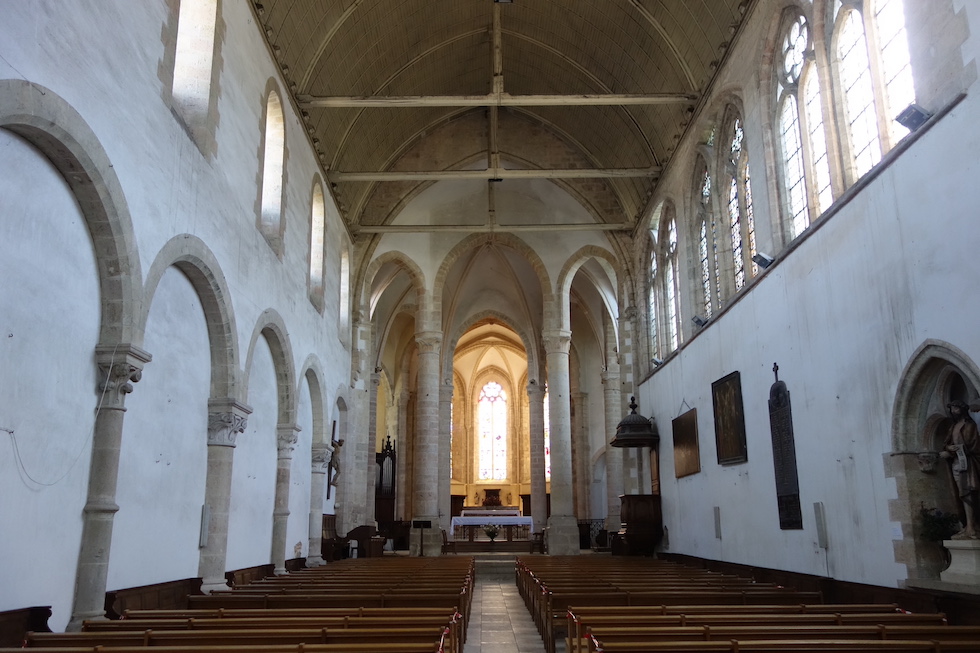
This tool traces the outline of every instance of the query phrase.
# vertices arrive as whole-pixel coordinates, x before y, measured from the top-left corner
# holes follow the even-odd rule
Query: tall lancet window
[[[479,480],[505,480],[507,476],[507,396],[501,385],[495,382],[489,382],[482,389],[479,401],[478,412],[479,458]]]

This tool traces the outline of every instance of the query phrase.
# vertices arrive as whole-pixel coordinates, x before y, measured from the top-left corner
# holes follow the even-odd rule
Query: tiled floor
[[[545,653],[544,645],[524,604],[518,593],[515,581],[513,556],[485,559],[480,556],[476,562],[476,584],[464,653]],[[564,653],[564,644],[560,643],[558,653]]]

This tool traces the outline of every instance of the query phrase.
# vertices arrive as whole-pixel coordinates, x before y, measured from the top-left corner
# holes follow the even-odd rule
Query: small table
[[[489,524],[493,524],[503,527],[506,533],[506,541],[514,541],[515,532],[519,536],[515,539],[528,539],[528,534],[534,533],[532,517],[493,515],[480,515],[478,516],[463,516],[453,517],[451,521],[454,541],[457,529],[463,529],[466,534],[466,539],[470,542],[474,541],[475,527],[483,527]]]

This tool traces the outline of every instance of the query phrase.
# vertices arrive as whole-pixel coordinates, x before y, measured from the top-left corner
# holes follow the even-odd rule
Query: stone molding
[[[96,361],[100,376],[97,390],[100,395],[100,407],[119,410],[124,410],[125,396],[134,390],[133,383],[139,382],[144,365],[152,360],[152,356],[147,352],[133,345],[125,344],[111,347],[103,346],[96,347]]]
[[[312,454],[311,463],[312,473],[317,474],[323,474],[327,471],[330,457],[330,449],[324,444],[317,444],[312,447]]]
[[[244,432],[247,427],[247,419],[251,412],[251,408],[232,399],[209,400],[208,433],[208,446],[216,446],[235,447],[238,434]]]
[[[542,332],[542,338],[546,353],[553,353],[568,354],[570,349],[571,331],[562,329],[548,331]]]
[[[435,331],[427,331],[423,332],[419,332],[415,334],[415,340],[419,348],[420,353],[426,354],[429,353],[439,353],[443,337],[441,332]]]
[[[277,445],[279,458],[291,458],[293,452],[298,441],[298,434],[302,428],[295,424],[287,424],[277,426]]]

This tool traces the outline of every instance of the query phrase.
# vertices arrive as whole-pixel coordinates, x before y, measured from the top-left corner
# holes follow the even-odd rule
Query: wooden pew
[[[115,647],[176,647],[185,646],[208,647],[214,646],[233,647],[245,646],[299,644],[403,643],[430,643],[430,650],[434,650],[448,633],[444,626],[416,627],[387,627],[370,628],[253,629],[115,631],[64,633],[29,633],[25,642],[28,648],[43,647],[90,647],[94,646]],[[450,646],[446,653],[459,653]],[[443,645],[452,640],[446,639]]]
[[[393,642],[361,642],[355,643],[277,645],[247,645],[227,647],[223,646],[167,646],[153,647],[152,653],[443,653],[440,644],[433,645],[426,642],[405,643]],[[122,646],[118,647],[93,646],[75,648],[67,647],[40,647],[32,649],[33,653],[149,653],[146,647],[139,646],[135,647]],[[0,648],[0,653],[24,653],[25,648]]]
[[[694,626],[713,627],[761,625],[782,626],[834,626],[923,625],[935,627],[947,627],[945,615],[933,613],[880,612],[876,613],[829,613],[825,612],[803,613],[773,613],[769,612],[749,613],[737,612],[727,613],[723,611],[725,606],[714,606],[718,609],[716,614],[676,614],[590,615],[573,608],[569,610],[566,645],[566,652],[575,653],[586,650],[588,633],[611,628],[627,628],[637,632],[650,628],[690,627]]]
[[[591,650],[597,653],[769,653],[854,653],[877,652],[886,653],[923,652],[938,653],[969,652],[976,653],[979,642],[939,642],[923,640],[870,640],[866,639],[844,640],[773,640],[692,641],[688,642],[614,642],[606,643],[593,641]]]

